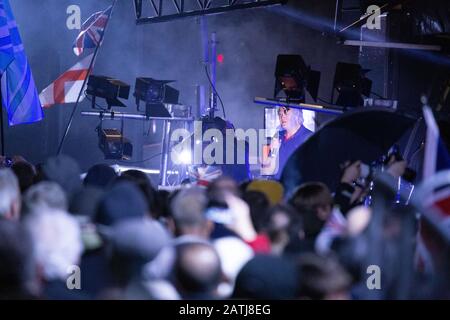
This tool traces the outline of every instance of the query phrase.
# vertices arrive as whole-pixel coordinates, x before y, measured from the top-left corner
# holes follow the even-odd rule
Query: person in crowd
[[[20,224],[6,220],[0,220],[0,300],[21,300],[38,299],[40,296],[40,287],[37,273],[38,269],[35,262],[31,239],[29,234],[25,228]]]
[[[19,187],[19,183],[16,176],[10,168],[4,168],[0,170],[0,219],[3,219],[17,221],[20,219],[21,205],[21,196]]]
[[[27,189],[31,187],[34,183],[34,181],[36,173],[35,167],[30,163],[26,161],[15,161],[11,167],[11,168],[15,174],[18,179],[19,183],[19,186],[22,194],[24,194]]]
[[[30,188],[26,192],[23,197],[23,204],[22,213],[25,215],[31,214],[34,212],[39,212],[43,211],[47,209],[54,209],[58,210],[67,211],[68,209],[68,204],[66,195],[63,189],[57,183],[48,181],[43,181],[34,185]]]
[[[158,209],[156,203],[158,199],[156,194],[157,192],[152,185],[150,180],[146,174],[141,171],[135,170],[128,170],[121,173],[121,175],[117,179],[121,181],[124,180],[132,182],[136,184],[145,196],[151,214],[153,218],[158,219],[158,213],[157,215]]]
[[[250,209],[250,213],[253,224],[257,233],[263,233],[264,224],[267,219],[267,212],[270,207],[270,203],[265,194],[261,192],[257,191],[246,191],[243,195],[243,200],[246,202]]]
[[[117,181],[110,189],[105,192],[98,202],[96,210],[91,222],[95,224],[94,240],[96,245],[90,250],[85,253],[82,258],[81,266],[84,271],[83,284],[91,296],[98,296],[114,279],[114,275],[112,274],[109,261],[110,257],[110,237],[115,225],[122,222],[134,219],[139,219],[143,221],[150,218],[148,206],[146,199],[140,190],[134,183],[127,181]]]
[[[269,209],[267,219],[264,224],[264,229],[271,242],[272,254],[277,255],[283,255],[288,244],[300,242],[304,239],[304,233],[301,216],[290,206],[285,204],[279,204]]]
[[[219,256],[214,247],[209,244],[201,243],[185,243],[176,247],[176,257],[174,266],[173,281],[175,286],[183,299],[194,300],[200,299],[205,300],[215,299],[219,297],[217,291],[222,278],[221,262]]]
[[[150,216],[149,211],[148,204],[144,196],[138,187],[133,183],[125,181],[119,181],[118,183],[114,184],[110,190],[106,192],[102,199],[100,201],[97,208],[97,212],[94,218],[95,223],[105,226],[111,226],[120,221],[131,218],[142,218],[145,216]]]
[[[300,251],[309,251],[313,252],[315,249],[315,242],[317,237],[331,214],[333,206],[333,198],[327,186],[319,182],[310,182],[302,185],[298,188],[290,200],[290,203],[301,217],[303,222],[304,231],[305,235],[305,239],[300,242],[292,242],[289,244],[287,249],[291,252]]]
[[[114,169],[110,166],[106,164],[96,164],[89,169],[83,181],[84,186],[91,186],[96,187],[102,189],[106,189],[110,187],[114,181],[116,179],[117,175]]]
[[[75,215],[75,216],[84,217],[85,221],[92,222],[96,213],[99,204],[101,200],[104,196],[106,192],[99,188],[91,186],[85,186],[80,190],[76,193],[75,193],[69,206],[69,212]]]
[[[64,155],[59,155],[57,156],[48,158],[42,166],[40,167],[36,176],[37,182],[40,180],[46,180],[55,182],[59,184],[66,193],[69,203],[75,193],[81,189],[82,185],[81,174],[81,170],[77,162],[72,158],[68,156]]]
[[[337,260],[329,256],[320,256],[312,253],[308,253],[299,257],[298,264],[298,268],[300,276],[299,287],[299,298],[303,299],[322,300],[347,300],[351,298],[350,294],[351,278],[345,269],[339,264]]]
[[[299,274],[294,262],[288,259],[282,257],[270,255],[257,255],[245,265],[238,274],[232,298],[235,299],[249,299],[272,300],[297,299],[298,295]]]
[[[209,238],[213,228],[212,222],[206,219],[205,211],[208,201],[205,191],[199,188],[191,188],[182,190],[175,196],[171,203],[171,217],[173,221],[174,234],[178,237],[189,236],[207,240]]]
[[[133,218],[118,222],[112,227],[108,237],[108,242],[110,254],[108,257],[108,264],[111,275],[110,281],[106,286],[99,294],[99,298],[106,299],[138,299],[153,298],[141,287],[143,272],[143,267],[154,259],[162,248],[170,244],[171,236],[167,230],[157,221],[152,219]]]
[[[70,214],[63,210],[40,207],[40,209],[33,212],[25,218],[24,223],[32,239],[37,266],[41,272],[41,276],[43,280],[42,289],[42,296],[46,299],[56,300],[81,299],[88,298],[79,290],[70,290],[69,285],[79,286],[81,276],[79,266],[81,256],[83,249],[80,227],[75,219]],[[73,279],[68,278],[73,275]]]
[[[285,107],[280,107],[278,113],[281,129],[271,141],[269,157],[263,162],[263,175],[273,175],[276,180],[280,179],[284,168],[289,158],[313,133],[303,125],[303,115],[302,110]]]

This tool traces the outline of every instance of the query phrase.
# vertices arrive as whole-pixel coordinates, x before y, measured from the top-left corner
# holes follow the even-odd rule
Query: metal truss
[[[272,6],[279,5],[287,3],[288,0],[134,0],[134,4],[136,15],[136,24],[145,24],[165,22],[182,18],[206,15],[217,14],[236,10]],[[148,12],[149,16],[143,18],[144,12]]]

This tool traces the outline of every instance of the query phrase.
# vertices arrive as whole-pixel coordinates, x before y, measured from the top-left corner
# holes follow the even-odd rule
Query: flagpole
[[[65,141],[70,130],[76,112],[85,86],[91,72],[100,47],[102,45],[105,34],[111,17],[113,13],[114,8],[116,4],[117,0],[114,0],[112,6],[110,15],[105,25],[105,27],[100,39],[98,46],[96,47],[85,78],[82,86],[78,95],[75,105],[73,109],[68,123],[66,127],[65,131],[58,148],[57,155],[60,155]]]

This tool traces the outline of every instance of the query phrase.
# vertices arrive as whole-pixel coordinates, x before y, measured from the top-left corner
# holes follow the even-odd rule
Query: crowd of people
[[[371,245],[369,232],[374,210],[362,204],[368,192],[355,183],[361,174],[361,162],[348,163],[343,170],[340,184],[333,193],[322,182],[309,182],[299,186],[292,195],[287,195],[279,181],[256,180],[238,184],[229,177],[223,176],[211,181],[206,187],[187,182],[174,191],[158,190],[145,173],[135,170],[117,172],[106,164],[94,165],[84,176],[74,158],[62,155],[50,158],[43,164],[34,166],[21,157],[15,157],[10,166],[0,169],[0,299],[162,299],[167,300],[190,299],[347,299],[396,298],[399,270],[395,267],[402,258],[395,244],[402,230],[397,223],[402,210],[394,207],[392,213],[383,225],[382,236],[390,240],[382,251],[381,288],[377,287],[377,275],[367,272]],[[426,274],[414,271],[410,298],[434,298],[429,279]],[[403,173],[405,162],[393,163],[383,174],[395,178]]]

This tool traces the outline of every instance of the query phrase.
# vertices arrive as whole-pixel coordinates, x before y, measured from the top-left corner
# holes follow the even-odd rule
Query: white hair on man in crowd
[[[18,220],[20,211],[21,199],[19,184],[17,178],[11,169],[7,168],[2,168],[4,169],[0,169],[0,218],[10,219],[14,220]]]
[[[67,197],[64,191],[60,185],[54,182],[47,181],[43,181],[29,188],[23,197],[23,212],[27,214],[30,213],[45,211],[48,209],[56,209],[60,210],[67,211],[68,205]]]
[[[70,267],[79,263],[83,248],[80,227],[75,218],[65,211],[54,209],[50,209],[37,213],[33,213],[27,216],[25,220],[25,224],[31,235],[34,245],[35,258],[38,265],[42,268],[45,279],[50,280],[66,280]]]

